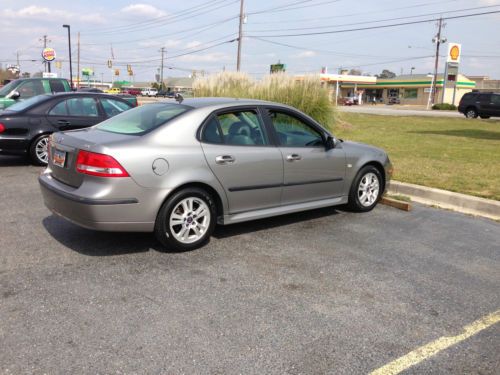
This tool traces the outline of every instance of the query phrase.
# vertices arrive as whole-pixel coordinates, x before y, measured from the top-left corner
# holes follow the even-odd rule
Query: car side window
[[[480,99],[479,100],[481,104],[487,104],[491,101],[492,95],[490,94],[484,94],[479,96]]]
[[[269,113],[273,126],[277,134],[280,145],[287,147],[314,147],[323,146],[323,139],[321,134],[315,129],[300,119],[292,115],[282,112],[274,110],[270,110]]]
[[[98,117],[98,112],[96,100],[94,98],[84,97],[82,98],[71,98],[66,100],[68,113],[71,116]]]
[[[500,107],[500,94],[493,94],[491,98],[491,102],[495,105],[499,105]]]
[[[43,94],[45,93],[42,82],[39,80],[35,80],[33,81],[28,81],[20,85],[17,90],[20,94],[20,98],[23,99],[31,98],[31,97]]]
[[[68,101],[64,100],[55,105],[49,112],[48,114],[52,116],[64,116],[68,115],[68,113],[66,103]]]
[[[117,100],[106,98],[101,98],[100,100],[107,117],[112,117],[125,111],[131,108],[128,104],[122,102]]]
[[[50,88],[51,88],[51,92],[63,92],[67,91],[65,88],[64,84],[59,80],[49,80]]]
[[[217,119],[213,116],[212,115],[204,128],[202,136],[202,141],[204,142],[217,144],[221,144],[223,143],[223,139],[221,135],[221,131]]]
[[[223,143],[228,145],[251,146],[261,146],[268,145],[269,141],[262,122],[257,112],[253,110],[244,110],[242,111],[236,111],[220,114],[211,118],[205,127],[202,136],[202,140],[211,143]]]

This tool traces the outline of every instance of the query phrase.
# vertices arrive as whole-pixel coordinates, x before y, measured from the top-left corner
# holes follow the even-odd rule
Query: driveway
[[[369,373],[443,336],[456,336],[464,332],[462,328],[500,309],[500,225],[495,222],[417,205],[410,214],[383,205],[366,214],[354,214],[330,208],[219,228],[209,244],[196,251],[174,254],[162,252],[150,234],[98,233],[79,228],[53,215],[43,206],[36,179],[41,169],[26,165],[21,159],[0,157],[1,198],[0,203],[0,317],[0,374],[71,374],[358,374]],[[500,324],[486,324],[475,334],[439,351],[435,356],[422,358],[404,373],[409,374],[495,374],[500,366]]]

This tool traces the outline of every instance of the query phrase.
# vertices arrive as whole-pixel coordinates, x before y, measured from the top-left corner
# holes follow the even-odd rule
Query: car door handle
[[[229,155],[220,155],[215,158],[215,162],[218,164],[222,165],[231,164],[235,162],[235,158],[233,156]]]
[[[66,120],[59,120],[57,121],[58,125],[70,125],[70,122]]]
[[[286,156],[286,160],[290,162],[297,161],[302,159],[300,155],[298,154],[291,154]]]

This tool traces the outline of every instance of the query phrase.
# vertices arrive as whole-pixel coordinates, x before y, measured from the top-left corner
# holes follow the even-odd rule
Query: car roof
[[[253,99],[237,98],[213,97],[204,97],[202,98],[187,98],[182,101],[182,104],[188,106],[195,108],[214,107],[234,106],[247,105],[277,105],[286,107],[287,106],[282,104],[266,101]]]

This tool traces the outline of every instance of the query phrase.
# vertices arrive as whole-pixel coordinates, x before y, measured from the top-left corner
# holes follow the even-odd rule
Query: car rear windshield
[[[149,104],[124,112],[101,123],[96,126],[97,129],[114,133],[124,134],[139,135],[144,134],[168,122],[178,116],[192,109],[192,107],[178,104]]]
[[[0,97],[4,97],[7,95],[15,88],[19,85],[20,81],[15,80],[15,81],[10,82],[6,85],[1,88],[0,89]]]
[[[47,95],[37,95],[39,96],[35,96],[28,99],[19,101],[10,106],[5,110],[9,111],[14,112],[19,112],[40,102],[47,100],[51,96]]]

